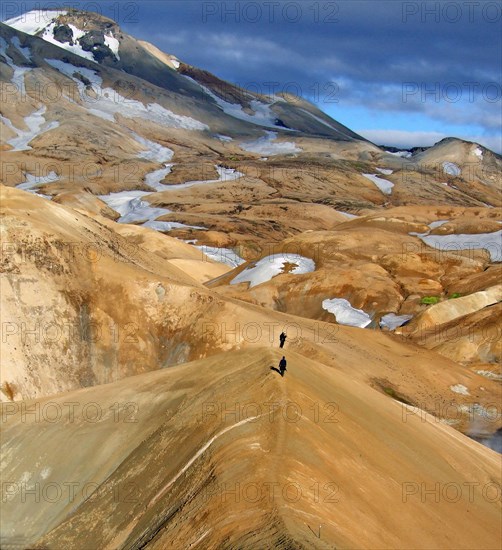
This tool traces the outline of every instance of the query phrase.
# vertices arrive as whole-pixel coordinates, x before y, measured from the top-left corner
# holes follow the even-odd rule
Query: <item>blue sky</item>
[[[61,9],[66,6],[96,11],[117,21],[125,32],[153,43],[161,49],[238,85],[260,91],[285,91],[301,94],[337,120],[379,144],[401,146],[430,145],[446,136],[454,136],[479,142],[502,154],[502,3],[488,0],[432,1],[367,0],[301,1],[275,0],[245,1],[166,0],[133,2],[73,1],[65,2],[4,2],[0,12],[3,20],[35,7]]]

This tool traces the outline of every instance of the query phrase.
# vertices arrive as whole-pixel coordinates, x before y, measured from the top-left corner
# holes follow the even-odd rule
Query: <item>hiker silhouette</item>
[[[284,356],[283,356],[279,363],[279,369],[281,376],[285,376],[284,375],[285,370],[286,372],[287,362]]]
[[[281,332],[279,339],[280,339],[280,348],[283,348],[284,345],[286,340],[287,336],[284,332]]]

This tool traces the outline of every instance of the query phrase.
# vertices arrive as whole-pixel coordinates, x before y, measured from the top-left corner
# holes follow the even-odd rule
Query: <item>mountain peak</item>
[[[121,35],[120,27],[113,20],[96,13],[69,8],[65,10],[33,10],[3,22],[7,25],[19,31],[42,38],[46,41],[89,60],[110,65],[116,64],[120,59],[119,51],[120,43],[116,36]]]

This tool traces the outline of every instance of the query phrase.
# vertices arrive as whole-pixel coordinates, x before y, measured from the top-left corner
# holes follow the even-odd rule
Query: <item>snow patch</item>
[[[89,113],[110,121],[115,121],[114,115],[119,114],[128,118],[140,118],[154,122],[164,126],[192,130],[210,130],[207,125],[190,117],[176,114],[156,103],[150,103],[146,105],[136,100],[125,98],[112,88],[102,88],[102,79],[95,71],[80,67],[55,59],[46,59],[47,63],[75,82],[79,90],[81,100],[85,103],[87,96],[86,85],[73,74],[79,73],[90,81],[97,97],[89,101],[93,108],[88,108]]]
[[[68,11],[42,10],[33,10],[3,22],[5,24],[27,34],[34,35],[43,30],[48,24],[52,23],[61,15],[66,15]]]
[[[397,315],[393,313],[390,313],[383,316],[382,317],[379,323],[380,327],[384,328],[388,328],[390,330],[394,330],[399,327],[403,325],[411,319],[413,315]]]
[[[432,230],[445,224],[449,222],[451,220],[439,220],[432,222],[428,225],[431,230]]]
[[[153,188],[157,191],[164,191],[170,189],[171,186],[160,183],[167,175],[171,172],[173,164],[166,164],[164,168],[148,173],[145,177],[145,183],[149,186]]]
[[[167,208],[153,207],[143,198],[153,193],[146,191],[134,190],[113,193],[98,197],[120,215],[118,223],[132,223],[140,224],[158,231],[168,231],[179,228],[190,228],[204,230],[207,228],[199,226],[192,226],[176,222],[156,221],[159,217],[173,212]],[[172,164],[159,170],[153,171],[145,176],[145,182],[157,191],[167,191],[190,187],[196,185],[207,184],[234,180],[244,175],[232,169],[215,166],[220,176],[218,180],[197,181],[176,185],[164,185],[159,182],[171,171]],[[172,153],[172,151],[134,133],[136,140],[150,148],[145,152],[146,158],[164,158]]]
[[[134,132],[132,134],[135,140],[146,148],[146,150],[138,154],[139,157],[144,159],[151,160],[155,162],[162,163],[172,160],[174,155],[174,151],[158,143],[145,138]]]
[[[502,230],[493,233],[467,234],[433,235],[425,234],[416,234],[424,243],[431,247],[444,252],[453,252],[463,250],[467,250],[484,249],[488,251],[492,262],[502,262]]]
[[[450,390],[455,393],[463,395],[470,395],[467,387],[461,384],[458,384],[450,386]]]
[[[277,132],[266,131],[266,135],[254,141],[245,143],[240,143],[241,148],[246,151],[264,155],[274,155],[291,154],[300,152],[303,150],[296,146],[295,142],[280,142],[274,143],[277,137]]]
[[[6,41],[0,35],[0,46],[5,56],[6,61],[13,71],[13,74],[11,80],[15,86],[16,91],[23,96],[23,101],[25,98],[26,93],[24,79],[25,73],[31,69],[24,67],[18,67],[6,52],[8,45]]]
[[[483,159],[483,151],[478,147],[475,148],[474,153],[478,158]]]
[[[104,39],[105,45],[109,47],[109,48],[118,60],[120,60],[119,51],[120,42],[112,35],[114,34],[110,32],[110,34],[106,34],[104,35]]]
[[[462,171],[458,165],[452,162],[443,162],[442,167],[443,165],[443,171],[448,174],[454,176],[460,176]]]
[[[348,218],[349,219],[355,219],[359,217],[359,216],[346,212],[342,211],[337,211],[337,213],[341,214]]]
[[[336,298],[332,299],[325,299],[322,303],[322,308],[327,311],[335,315],[337,323],[355,327],[364,328],[371,323],[371,318],[367,313],[362,310],[353,308],[348,300],[340,298]]]
[[[117,221],[121,223],[139,224],[158,231],[168,231],[179,228],[191,228],[204,230],[204,227],[192,226],[176,222],[156,221],[157,217],[173,212],[167,208],[153,207],[146,201],[142,199],[148,195],[152,195],[152,193],[137,190],[135,191],[126,191],[102,195],[99,198],[114,210],[119,213],[121,217]]]
[[[164,221],[150,220],[142,224],[142,225],[160,232],[168,232],[174,229],[180,229],[182,228],[187,229],[187,228],[191,229],[206,230],[205,227],[189,225],[178,222],[170,222]]]
[[[59,122],[55,121],[47,122],[44,116],[47,107],[43,106],[41,108],[24,118],[24,121],[29,130],[26,131],[14,128],[14,127],[10,122],[6,124],[17,133],[17,136],[7,141],[7,143],[13,147],[12,151],[22,151],[32,149],[32,147],[28,144],[35,138],[59,126]],[[9,119],[2,118],[5,123]]]
[[[285,272],[286,264],[295,264],[294,268],[287,272],[297,274],[303,274],[315,271],[315,264],[313,260],[296,254],[278,253],[263,258],[256,262],[253,267],[248,267],[231,280],[229,284],[238,284],[244,282],[250,282],[250,288],[271,280],[275,276]]]
[[[207,256],[213,260],[217,262],[225,264],[230,266],[234,268],[245,263],[245,260],[236,254],[233,250],[226,248],[220,248],[204,245],[202,246],[195,246],[200,250]]]
[[[16,186],[17,188],[34,194],[44,198],[51,199],[51,196],[39,193],[36,190],[38,187],[45,184],[54,182],[59,180],[59,176],[53,171],[45,176],[35,176],[26,172],[25,175],[26,181]]]
[[[147,202],[143,200],[144,197],[153,193],[148,192],[135,190],[137,191],[123,191],[100,196],[100,199],[104,201],[110,207],[121,215],[118,221],[120,223],[144,223],[155,220],[156,218],[171,212],[170,210],[163,208],[153,207]]]
[[[379,177],[374,174],[361,174],[365,177],[374,183],[383,194],[389,195],[392,193],[392,189],[395,185],[389,181]]]
[[[375,168],[381,173],[385,175],[391,175],[393,172],[394,171],[390,169],[378,168],[379,167]]]
[[[54,29],[57,23],[52,21],[45,29],[41,38],[47,42],[53,44],[74,54],[94,62],[95,60],[91,51],[84,51],[78,42],[76,42],[78,39],[85,35],[85,33],[73,25],[68,25],[71,29],[73,33],[73,40],[74,44],[70,44],[69,42],[60,42],[54,38]]]

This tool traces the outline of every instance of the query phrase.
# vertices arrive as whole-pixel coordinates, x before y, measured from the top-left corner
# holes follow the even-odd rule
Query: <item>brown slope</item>
[[[76,403],[74,420],[68,421],[67,411],[57,423],[34,415],[24,417],[3,405],[9,416],[2,436],[7,459],[4,464],[4,479],[13,481],[3,516],[3,548],[12,549],[15,541],[40,548],[187,548],[191,546],[207,548],[407,548],[496,549],[501,536],[500,505],[496,498],[496,484],[500,484],[500,456],[426,415],[419,414],[330,368],[292,352],[288,352],[288,371],[283,379],[269,368],[277,364],[282,352],[262,348],[225,354],[160,372],[141,375],[109,385],[79,391],[49,399],[55,411],[66,402]],[[21,502],[23,483],[64,487],[70,480],[76,485],[75,498]],[[92,401],[104,414],[100,421],[92,424],[82,418],[83,406]],[[133,423],[124,422],[124,416],[114,417],[115,403],[133,403]],[[81,489],[92,482],[96,492],[84,502]],[[9,448],[23,445],[15,460],[9,456]],[[64,461],[59,456],[65,441],[76,443],[65,447]],[[40,401],[41,411],[49,400]],[[99,452],[105,442],[107,452]]]
[[[475,400],[484,407],[500,396],[500,386],[439,355],[393,339],[376,331],[355,329],[294,316],[216,294],[198,283],[211,263],[190,246],[143,228],[121,225],[102,218],[97,220],[21,191],[4,188],[2,192],[5,234],[4,275],[2,279],[2,319],[4,328],[2,354],[2,400],[17,400],[50,395],[58,392],[115,381],[128,376],[216,354],[222,351],[260,346],[274,346],[282,329],[289,333],[288,346],[309,357],[316,357],[335,368],[352,370],[355,377],[384,391],[388,386],[423,409],[452,418],[460,429],[468,429],[471,421],[469,410]],[[353,356],[354,350],[361,350],[360,338],[372,346],[365,353],[367,361],[361,366]],[[443,405],[452,401],[468,407],[467,411],[448,410]],[[456,395],[449,387],[464,384],[471,395]],[[193,278],[178,268],[194,270]],[[436,412],[438,399],[442,406]]]
[[[199,316],[195,303],[201,307],[210,298],[198,281],[165,259],[166,254],[151,253],[132,239],[122,237],[108,220],[98,221],[78,212],[22,191],[1,186],[1,197],[3,254],[2,259],[2,310],[3,334],[2,367],[3,399],[35,397],[85,386],[108,382],[164,365],[185,360],[188,348],[179,337],[181,328],[189,329],[193,318]],[[198,259],[202,265],[208,263],[198,251],[179,241],[154,234],[152,240],[159,238],[171,243],[171,257]],[[177,309],[183,303],[187,304],[185,321]]]

